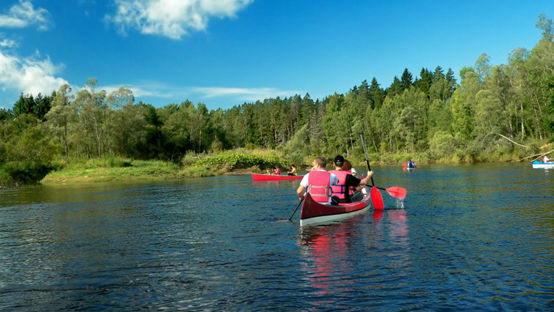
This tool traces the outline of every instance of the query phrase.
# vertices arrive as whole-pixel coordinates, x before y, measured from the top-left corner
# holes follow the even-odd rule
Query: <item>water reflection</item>
[[[385,263],[395,269],[397,275],[404,276],[410,265],[409,256],[409,239],[408,220],[405,210],[401,209],[375,211],[370,214],[359,215],[337,224],[300,228],[300,238],[298,243],[301,247],[301,254],[304,259],[302,269],[305,273],[306,279],[313,291],[312,305],[319,308],[324,307],[331,307],[335,309],[341,305],[341,298],[346,297],[358,292],[361,284],[383,278],[383,273],[376,270],[374,264],[379,263]]]
[[[316,295],[325,295],[349,290],[349,285],[344,281],[351,281],[350,275],[351,269],[348,264],[349,252],[352,236],[355,235],[352,228],[355,223],[359,221],[359,218],[354,218],[339,224],[315,227],[310,227],[302,231],[300,245],[308,247],[303,249],[303,254],[312,261],[312,266],[305,269],[312,272],[307,277],[313,288],[317,289]]]

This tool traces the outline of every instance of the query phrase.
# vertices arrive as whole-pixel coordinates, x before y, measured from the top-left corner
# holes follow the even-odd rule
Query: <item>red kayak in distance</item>
[[[258,174],[252,174],[252,177],[253,181],[269,181],[288,180],[296,180],[301,179],[304,177],[302,176],[298,176],[278,175]]]

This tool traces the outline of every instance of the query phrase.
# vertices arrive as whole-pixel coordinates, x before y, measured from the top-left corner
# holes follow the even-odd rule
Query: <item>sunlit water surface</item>
[[[384,311],[415,310],[554,310],[554,171],[517,165],[427,166],[408,173],[396,167],[376,167],[375,182],[382,187],[401,186],[409,190],[406,199],[399,203],[382,191],[386,209],[381,213],[369,212],[336,224],[299,228],[297,211],[292,223],[287,220],[298,202],[294,193],[299,181],[253,182],[249,176],[214,177],[159,184],[113,184],[70,186],[35,186],[0,191],[0,310],[41,311],[76,310],[122,310],[157,309],[261,311],[378,310]]]

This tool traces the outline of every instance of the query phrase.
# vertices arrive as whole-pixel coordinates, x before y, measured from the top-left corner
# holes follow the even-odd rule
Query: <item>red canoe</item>
[[[304,177],[302,176],[291,176],[277,175],[257,174],[252,174],[253,181],[266,181],[285,180],[292,180],[301,179]]]
[[[364,196],[361,201],[350,203],[342,203],[338,205],[328,205],[315,202],[309,194],[307,194],[302,205],[300,217],[300,226],[338,220],[348,218],[368,210],[370,206],[370,201],[371,197],[369,191],[366,191]]]

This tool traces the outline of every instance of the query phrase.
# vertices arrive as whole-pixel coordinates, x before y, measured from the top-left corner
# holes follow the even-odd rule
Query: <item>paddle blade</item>
[[[371,197],[373,205],[375,210],[383,210],[384,208],[382,197],[377,187],[372,187],[371,193]]]
[[[386,190],[391,196],[396,198],[403,199],[406,197],[407,191],[406,189],[401,187],[394,186],[392,187],[386,189]]]

